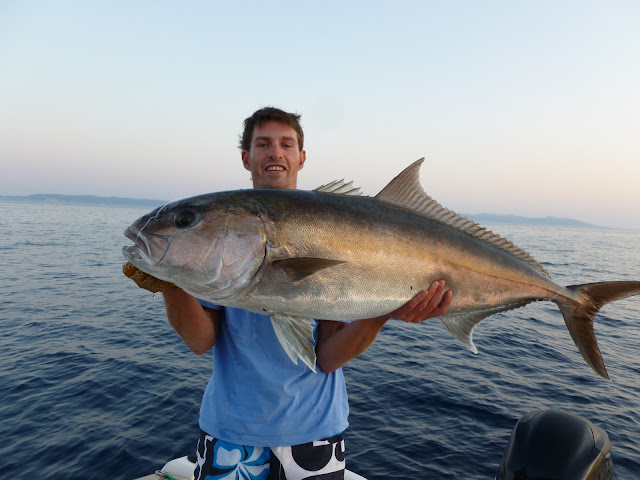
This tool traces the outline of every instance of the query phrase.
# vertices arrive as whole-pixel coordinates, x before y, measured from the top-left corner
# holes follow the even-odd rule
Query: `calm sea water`
[[[122,208],[0,204],[0,433],[0,471],[6,479],[133,479],[153,472],[168,460],[194,451],[199,403],[210,372],[210,357],[192,355],[166,322],[162,300],[138,288],[121,274],[123,229],[145,211]],[[493,478],[513,426],[519,417],[532,409],[554,407],[582,415],[605,429],[612,440],[614,465],[619,479],[640,479],[640,296],[605,306],[596,321],[596,334],[613,382],[606,382],[591,371],[577,351],[554,303],[541,303],[489,318],[477,327],[473,336],[480,353],[474,356],[456,342],[436,319],[417,326],[390,322],[370,349],[345,368],[351,408],[350,426],[346,434],[349,468],[371,479]],[[506,236],[539,259],[558,283],[569,284],[608,280],[640,279],[640,232],[491,225],[493,230]]]

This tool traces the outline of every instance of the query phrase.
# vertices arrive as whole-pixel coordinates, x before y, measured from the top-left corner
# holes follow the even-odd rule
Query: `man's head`
[[[265,123],[271,121],[279,122],[292,128],[296,132],[299,150],[302,151],[304,147],[304,135],[300,122],[301,115],[286,112],[280,109],[273,107],[265,107],[254,112],[251,116],[244,120],[244,131],[240,138],[240,143],[239,147],[242,151],[250,149],[252,139],[255,128],[260,126]]]
[[[306,157],[306,153],[303,149],[304,136],[299,121],[300,115],[288,113],[274,107],[267,107],[257,111],[244,121],[244,131],[240,141],[240,146],[244,167],[252,173],[253,188],[297,189],[297,173],[303,167]]]

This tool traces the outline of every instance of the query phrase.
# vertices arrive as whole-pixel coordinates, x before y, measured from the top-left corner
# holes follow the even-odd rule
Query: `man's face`
[[[251,172],[254,188],[267,189],[297,189],[297,175],[304,165],[306,154],[304,150],[299,151],[298,138],[294,129],[282,123],[275,121],[269,121],[254,128],[250,149],[242,151],[242,159],[245,168]]]

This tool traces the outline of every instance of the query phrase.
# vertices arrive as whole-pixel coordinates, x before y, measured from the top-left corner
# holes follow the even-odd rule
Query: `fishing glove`
[[[167,291],[167,289],[176,287],[174,284],[154,277],[140,270],[128,261],[123,266],[123,271],[124,275],[132,279],[139,287],[150,291],[154,293]]]

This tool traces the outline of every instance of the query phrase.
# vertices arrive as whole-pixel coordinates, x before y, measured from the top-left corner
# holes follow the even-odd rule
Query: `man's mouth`
[[[285,171],[285,167],[277,165],[271,165],[266,168],[266,171]]]

